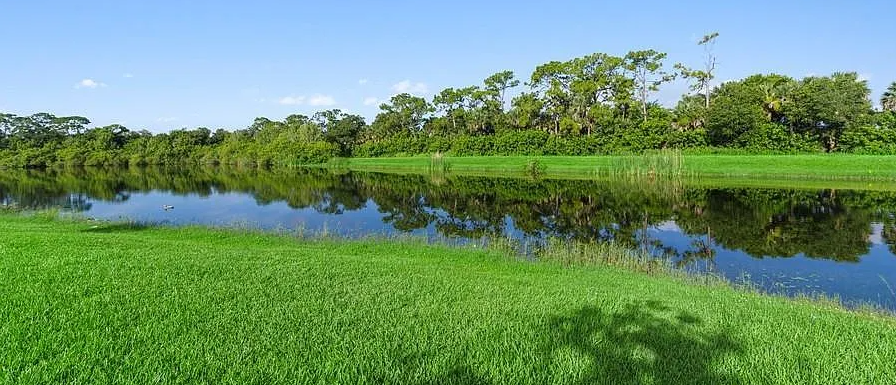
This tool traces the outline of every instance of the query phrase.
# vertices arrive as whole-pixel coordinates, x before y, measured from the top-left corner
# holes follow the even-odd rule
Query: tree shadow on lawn
[[[526,382],[533,383],[544,382],[564,384],[740,384],[744,381],[732,374],[722,373],[714,369],[713,364],[729,355],[739,353],[741,348],[723,332],[707,332],[700,327],[702,321],[690,313],[669,308],[657,301],[629,303],[616,312],[609,313],[590,305],[570,314],[554,316],[543,323],[541,345],[537,354],[539,361],[532,363],[534,372],[542,374],[539,379],[503,379],[493,380],[473,368],[461,357],[448,370],[420,383],[422,384],[481,384]]]
[[[547,323],[545,344],[543,351],[546,360],[570,352],[585,358],[591,364],[582,377],[571,383],[580,384],[604,383],[611,384],[738,384],[744,382],[731,374],[720,373],[712,367],[715,362],[727,356],[741,351],[739,344],[731,339],[725,332],[709,332],[700,329],[701,319],[687,312],[672,309],[656,301],[629,303],[619,311],[608,314],[595,307],[585,307],[570,315],[554,317]]]

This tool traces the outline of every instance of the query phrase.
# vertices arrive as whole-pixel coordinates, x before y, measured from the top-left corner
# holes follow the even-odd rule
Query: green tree
[[[728,82],[718,87],[714,92],[714,103],[707,110],[706,130],[711,144],[718,146],[732,146],[740,136],[750,131],[755,130],[768,121],[762,107],[762,95],[758,88],[743,81]]]
[[[381,113],[377,115],[371,128],[373,136],[381,139],[387,137],[398,134],[408,134],[416,136],[422,133],[424,124],[430,113],[434,111],[433,107],[425,99],[406,93],[402,93],[392,97],[388,103],[380,105]]]
[[[320,126],[326,140],[331,143],[336,144],[339,148],[340,155],[345,156],[350,156],[358,140],[360,134],[366,125],[364,118],[358,115],[351,114],[347,114],[338,109],[334,109],[316,113],[313,120],[317,121]]]
[[[790,102],[786,105],[784,110],[787,121],[795,130],[812,133],[816,135],[822,140],[822,144],[828,152],[835,151],[838,147],[838,141],[845,128],[850,124],[871,113],[870,91],[866,81],[859,79],[856,72],[836,73],[827,77],[808,77],[802,80],[794,91]]]
[[[683,78],[695,80],[690,87],[693,92],[702,92],[705,99],[705,107],[709,108],[710,104],[711,82],[715,77],[714,73],[717,62],[713,52],[715,41],[719,37],[719,32],[714,32],[704,36],[697,44],[704,47],[705,57],[704,67],[702,70],[692,69],[680,63],[676,64],[675,67]]]
[[[497,101],[501,105],[502,112],[505,104],[505,94],[507,90],[516,87],[521,83],[516,79],[513,71],[505,70],[492,75],[485,79],[484,83],[485,85],[485,89],[497,96]]]
[[[630,51],[625,58],[625,69],[630,72],[634,78],[637,97],[640,104],[643,121],[647,122],[648,116],[648,106],[651,93],[658,91],[661,85],[674,79],[676,75],[668,73],[663,70],[663,62],[667,55],[653,50]]]
[[[766,114],[769,121],[778,122],[782,122],[784,117],[783,112],[786,104],[796,85],[792,79],[784,77],[772,78],[760,83],[758,87],[762,94],[762,107]]]
[[[436,111],[443,113],[446,118],[451,122],[452,132],[457,134],[458,130],[458,121],[463,119],[464,93],[454,88],[446,88],[433,97],[433,106]]]
[[[461,90],[465,103],[466,122],[468,123],[468,132],[472,134],[487,134],[494,133],[494,129],[499,120],[499,116],[502,112],[495,93],[489,90],[474,86],[465,88]]]
[[[7,139],[11,132],[13,125],[13,121],[16,115],[12,114],[0,113],[0,151],[8,146]]]
[[[541,114],[544,107],[544,103],[536,94],[524,92],[512,100],[512,106],[509,115],[512,124],[519,129],[530,129],[535,128],[540,125]]]
[[[570,107],[572,103],[572,94],[570,90],[572,79],[572,75],[569,69],[569,64],[557,61],[553,61],[538,66],[533,73],[529,84],[534,90],[543,104],[543,111],[547,120],[549,125],[542,127],[546,130],[558,134],[560,131],[560,124],[561,118],[567,115],[567,111]]]
[[[896,82],[892,82],[889,86],[880,99],[880,103],[883,110],[891,112],[896,112]]]
[[[586,134],[590,135],[596,126],[595,115],[588,113],[593,111],[593,107],[599,105],[607,105],[615,107],[621,112],[624,121],[626,117],[626,113],[632,98],[634,80],[626,76],[623,58],[601,53],[595,53],[581,58],[577,58],[568,63],[568,67],[573,76],[570,84],[570,88],[573,95],[572,112],[571,118],[585,129]]]
[[[785,76],[772,74],[768,75],[754,75],[739,81],[726,82],[713,90],[713,103],[707,111],[706,129],[711,144],[719,146],[753,147],[760,146],[765,148],[778,150],[785,149],[790,141],[780,142],[781,134],[786,131],[784,110],[789,107],[796,84],[794,80]]]
[[[680,131],[688,131],[704,127],[706,119],[707,108],[705,106],[703,97],[699,95],[684,95],[678,102],[673,110],[673,119],[672,126]]]
[[[537,67],[531,78],[530,84],[544,104],[544,112],[551,125],[546,129],[556,134],[584,130],[586,134],[591,134],[596,125],[598,115],[592,114],[596,105],[608,105],[620,111],[624,120],[631,96],[634,81],[625,75],[624,58],[599,53],[595,53],[565,62],[551,62]]]

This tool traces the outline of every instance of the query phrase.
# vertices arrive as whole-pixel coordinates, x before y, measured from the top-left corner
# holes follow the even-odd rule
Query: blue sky
[[[429,96],[445,87],[477,84],[496,71],[510,69],[526,80],[537,64],[600,52],[622,55],[630,50],[651,48],[669,53],[669,63],[700,64],[702,50],[694,44],[705,32],[718,31],[721,35],[714,51],[719,59],[718,80],[738,79],[753,73],[776,72],[796,77],[852,70],[869,80],[875,101],[888,83],[896,80],[895,1],[876,0],[856,2],[812,1],[548,1],[359,1],[347,2],[260,1],[244,2],[199,1],[3,1],[0,28],[0,111],[22,114],[46,111],[61,115],[83,115],[99,125],[121,122],[132,129],[166,130],[183,127],[242,128],[259,115],[272,118],[336,107],[372,118],[379,103],[400,90]],[[685,91],[684,83],[669,85],[656,99],[669,105]]]

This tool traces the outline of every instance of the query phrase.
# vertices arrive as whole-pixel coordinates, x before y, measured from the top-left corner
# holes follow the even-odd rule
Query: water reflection
[[[536,241],[552,237],[583,241],[613,240],[635,247],[643,247],[670,258],[680,266],[715,269],[733,278],[745,275],[766,288],[814,290],[887,305],[894,302],[885,282],[896,282],[896,192],[692,187],[676,183],[655,183],[628,180],[608,181],[532,180],[502,178],[376,174],[302,170],[277,171],[250,169],[204,168],[5,170],[0,177],[0,203],[31,208],[61,208],[104,217],[125,216],[139,220],[212,223],[240,221],[263,226],[324,226],[354,234],[400,231],[465,238],[504,236]],[[159,208],[168,203],[177,207],[169,213]]]

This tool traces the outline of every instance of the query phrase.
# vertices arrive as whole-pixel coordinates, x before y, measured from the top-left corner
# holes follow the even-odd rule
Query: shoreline
[[[665,173],[663,162],[676,162],[674,176],[694,179],[733,180],[754,179],[776,181],[790,180],[819,182],[824,181],[859,182],[896,182],[896,156],[837,154],[811,155],[685,155],[672,154],[672,160],[658,159],[655,166],[647,163],[651,161],[650,156],[478,156],[463,157],[443,156],[427,156],[367,158],[341,158],[322,165],[310,165],[310,167],[341,168],[358,171],[418,173],[442,171],[452,174],[486,176],[513,176],[524,177],[528,175],[527,168],[533,160],[538,163],[542,177],[551,178],[591,179],[614,174],[648,173],[653,166],[661,175]],[[636,163],[645,158],[643,165]]]

